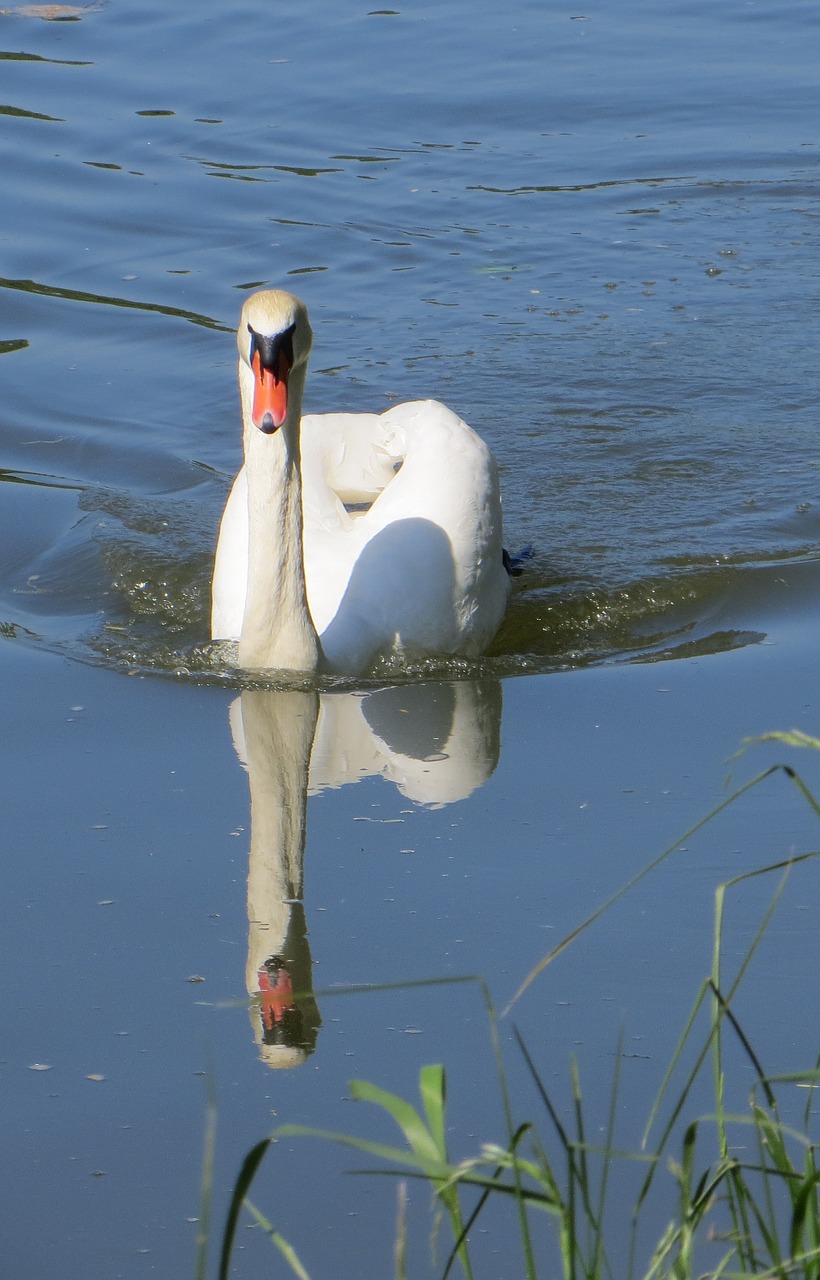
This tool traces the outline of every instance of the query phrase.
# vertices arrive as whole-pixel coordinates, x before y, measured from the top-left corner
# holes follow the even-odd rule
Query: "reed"
[[[820,853],[812,851],[756,868],[716,887],[712,955],[659,1088],[648,1107],[639,1141],[619,1147],[617,1129],[622,1042],[617,1047],[603,1139],[591,1141],[579,1063],[570,1060],[571,1103],[562,1116],[522,1035],[513,1023],[513,1037],[533,1084],[542,1114],[524,1121],[516,1119],[498,1025],[511,1020],[515,1002],[545,968],[620,897],[718,815],[775,774],[785,778],[820,818],[820,807],[798,772],[777,764],[737,789],[553,948],[524,980],[509,1006],[498,1016],[485,980],[476,976],[361,988],[367,991],[468,982],[476,985],[483,999],[505,1124],[503,1144],[484,1143],[472,1155],[453,1161],[446,1143],[447,1078],[443,1064],[423,1066],[419,1080],[420,1106],[361,1079],[350,1083],[350,1096],[378,1107],[394,1122],[400,1138],[395,1146],[297,1125],[281,1125],[249,1151],[235,1183],[223,1235],[218,1277],[227,1280],[237,1225],[244,1211],[266,1230],[298,1280],[310,1280],[296,1253],[247,1197],[266,1152],[282,1138],[312,1137],[340,1144],[379,1162],[375,1171],[400,1180],[395,1275],[406,1278],[404,1192],[408,1179],[427,1183],[451,1232],[451,1244],[440,1274],[446,1280],[456,1268],[469,1280],[480,1270],[481,1236],[472,1231],[491,1201],[510,1206],[520,1258],[507,1263],[507,1273],[537,1280],[538,1273],[567,1280],[602,1280],[614,1276],[635,1280],[728,1280],[732,1277],[820,1280],[820,1221],[818,1145],[812,1134],[812,1105],[820,1080],[820,1058],[806,1068],[779,1075],[768,1074],[734,1010],[737,994],[770,923],[788,875]],[[774,886],[754,936],[731,974],[726,973],[726,900],[745,880],[769,876]],[[630,1224],[608,1212],[613,1175],[626,1166],[637,1176]],[[754,1079],[744,1107],[735,1113],[727,1109],[727,1063],[738,1064]],[[707,1074],[713,1110],[693,1116],[695,1087]],[[796,733],[768,735],[769,740],[820,750],[820,740]],[[799,1121],[789,1120],[796,1085],[808,1090]],[[658,1203],[667,1204],[673,1191],[675,1211],[658,1231]]]

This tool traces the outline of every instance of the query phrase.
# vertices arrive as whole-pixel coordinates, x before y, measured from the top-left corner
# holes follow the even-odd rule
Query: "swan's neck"
[[[252,373],[240,360],[240,385],[244,430],[245,467],[248,485],[249,540],[248,545],[248,581],[244,618],[238,646],[239,665],[252,669],[270,668],[314,672],[320,663],[320,646],[307,604],[303,553],[302,508],[299,429],[304,371],[294,369],[289,388],[289,408],[287,420],[270,436],[257,429],[251,418]]]

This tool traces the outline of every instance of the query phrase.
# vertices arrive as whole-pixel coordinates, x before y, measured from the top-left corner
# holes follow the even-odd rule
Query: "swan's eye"
[[[296,327],[294,323],[289,328],[278,334],[272,336],[258,333],[248,324],[248,329],[251,336],[249,360],[252,365],[255,354],[258,354],[261,367],[279,376],[283,366],[288,370],[293,366],[293,338]]]

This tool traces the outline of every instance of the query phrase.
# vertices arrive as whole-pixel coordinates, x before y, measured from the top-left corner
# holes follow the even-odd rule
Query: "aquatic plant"
[[[515,1214],[521,1257],[511,1268],[534,1280],[546,1253],[538,1213],[552,1221],[553,1250],[546,1273],[568,1280],[599,1280],[616,1275],[652,1280],[747,1276],[820,1280],[820,1220],[818,1143],[812,1135],[812,1105],[820,1080],[820,1056],[811,1067],[784,1074],[768,1075],[732,1006],[741,984],[767,930],[789,874],[820,853],[814,850],[751,870],[719,885],[715,891],[712,957],[658,1091],[648,1111],[640,1143],[624,1150],[616,1144],[622,1040],[618,1045],[603,1139],[591,1141],[578,1062],[570,1061],[571,1114],[562,1117],[519,1030],[512,1031],[544,1111],[545,1132],[532,1120],[516,1123],[496,1013],[487,984],[478,976],[399,984],[403,987],[475,983],[483,998],[505,1121],[505,1143],[484,1143],[474,1155],[453,1161],[446,1144],[447,1073],[441,1064],[423,1066],[419,1080],[421,1107],[361,1079],[350,1083],[351,1097],[377,1105],[396,1124],[404,1142],[395,1146],[297,1125],[281,1125],[247,1153],[233,1190],[222,1239],[219,1278],[227,1280],[237,1225],[243,1210],[268,1233],[296,1277],[310,1280],[295,1251],[247,1196],[267,1151],[284,1137],[311,1136],[338,1143],[382,1162],[379,1170],[400,1180],[395,1272],[398,1280],[406,1277],[406,1184],[411,1178],[429,1184],[441,1215],[449,1221],[453,1241],[440,1273],[445,1280],[457,1264],[467,1280],[475,1274],[473,1230],[490,1200],[509,1203]],[[798,773],[788,765],[775,765],[741,786],[616,893],[549,952],[524,981],[500,1019],[508,1019],[519,996],[560,953],[638,881],[720,813],[774,774],[784,775],[820,818],[820,806]],[[756,931],[731,978],[725,974],[726,896],[746,880],[774,876],[778,880]],[[629,1229],[608,1214],[611,1179],[624,1163],[639,1173]],[[728,1037],[739,1050],[731,1059],[751,1068],[753,1081],[744,1110],[727,1110]],[[205,1279],[213,1135],[212,1124],[207,1142],[197,1280]],[[664,1227],[647,1240],[648,1206],[674,1191],[676,1208]],[[694,1086],[711,1064],[713,1111],[690,1118]],[[820,740],[796,732],[767,735],[766,740],[820,750]],[[793,1098],[782,1099],[797,1086],[808,1089],[799,1121],[791,1120]],[[396,989],[394,984],[361,991]]]

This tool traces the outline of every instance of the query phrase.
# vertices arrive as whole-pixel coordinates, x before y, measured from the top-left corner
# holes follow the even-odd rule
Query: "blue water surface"
[[[740,781],[787,749],[772,747],[726,764],[744,736],[793,725],[816,728],[815,600],[818,592],[818,80],[820,23],[812,2],[556,4],[443,1],[372,9],[348,1],[190,6],[114,0],[91,6],[11,6],[0,13],[3,222],[0,228],[0,619],[5,737],[2,917],[2,1240],[7,1271],[22,1280],[192,1275],[208,1080],[218,1102],[215,1230],[244,1152],[279,1121],[396,1136],[346,1097],[356,1075],[411,1095],[423,1062],[448,1062],[453,1151],[463,1156],[504,1135],[484,1008],[474,986],[317,997],[298,1065],[277,1069],[263,1036],[257,889],[286,911],[295,974],[315,990],[482,973],[500,1009],[547,951],[724,797],[727,771]],[[316,337],[306,400],[310,410],[376,408],[423,395],[444,399],[488,439],[501,466],[507,546],[535,548],[488,659],[397,676],[397,689],[323,690],[310,771],[275,753],[244,758],[233,710],[241,681],[207,650],[208,579],[219,514],[241,454],[233,333],[243,296],[261,284],[289,287],[307,301]],[[713,893],[719,881],[816,844],[815,817],[779,778],[754,791],[621,900],[527,990],[515,1013],[558,1103],[568,1103],[568,1054],[578,1053],[594,1121],[604,1124],[617,1034],[624,1029],[623,1146],[634,1144],[710,957]],[[255,1199],[317,1277],[391,1273],[395,1209],[392,1183],[340,1176],[356,1159],[327,1145],[289,1140],[271,1151]],[[810,970],[815,947],[816,871],[795,872],[741,1010],[771,1070],[810,1065],[817,1051]],[[519,1273],[515,1228],[499,1214],[474,1239],[487,1277]],[[274,1275],[284,1264],[258,1229],[241,1228],[235,1275]],[[734,899],[732,959],[751,938],[770,888],[767,880]],[[431,1274],[427,1191],[411,1190],[411,1274]],[[286,848],[259,835],[282,818],[270,796],[283,793],[306,822]],[[503,1023],[521,1120],[539,1108]],[[289,742],[302,722],[282,695],[257,706],[259,733],[290,714]],[[626,1183],[612,1202],[616,1224],[632,1209]]]

